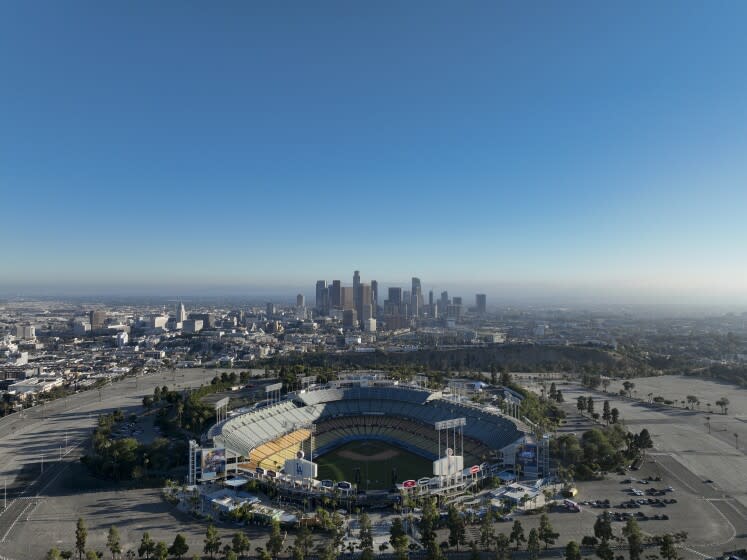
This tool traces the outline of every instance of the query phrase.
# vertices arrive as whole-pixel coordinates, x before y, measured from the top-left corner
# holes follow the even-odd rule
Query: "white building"
[[[158,315],[150,317],[150,327],[155,329],[156,328],[165,328],[168,320],[168,316],[162,315]]]
[[[183,302],[180,301],[177,307],[176,314],[176,322],[178,323],[182,323],[187,319],[187,315]]]
[[[35,331],[35,327],[30,325],[16,325],[16,338],[26,340],[32,340],[36,338]]]
[[[116,344],[118,348],[121,348],[127,345],[129,341],[129,335],[125,332],[119,332],[115,337]]]

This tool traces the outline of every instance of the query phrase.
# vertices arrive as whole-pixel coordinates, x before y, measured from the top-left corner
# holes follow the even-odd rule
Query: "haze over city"
[[[285,294],[291,297],[320,278],[346,277],[357,268],[391,286],[419,275],[427,286],[486,292],[492,299],[740,305],[747,302],[746,226],[747,78],[741,70],[747,42],[742,26],[747,9],[742,3],[659,2],[538,4],[481,2],[464,5],[428,2],[257,4],[228,2],[208,11],[197,3],[36,3],[0,5],[0,71],[7,86],[0,91],[0,185],[4,211],[0,231],[6,241],[0,273],[0,292],[5,295],[84,294]]]

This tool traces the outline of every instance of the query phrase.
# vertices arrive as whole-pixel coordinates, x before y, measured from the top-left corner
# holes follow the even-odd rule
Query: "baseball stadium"
[[[309,489],[331,487],[362,491],[384,491],[415,481],[434,481],[434,475],[448,476],[489,466],[502,466],[502,451],[515,445],[526,436],[521,422],[504,415],[497,408],[477,405],[469,401],[457,402],[440,393],[379,378],[361,379],[336,381],[290,394],[261,408],[241,411],[213,426],[207,435],[215,449],[225,449],[229,469],[238,474],[289,481],[295,474],[307,481]],[[456,466],[448,470],[438,466],[440,460]]]

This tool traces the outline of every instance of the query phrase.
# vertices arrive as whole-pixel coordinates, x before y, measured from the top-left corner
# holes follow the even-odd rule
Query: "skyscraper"
[[[342,309],[341,298],[341,293],[342,289],[340,280],[333,280],[330,288],[329,295],[329,302],[330,308],[338,309]]]
[[[373,317],[372,294],[372,289],[370,285],[365,283],[359,285],[360,297],[360,311],[356,310],[358,313],[358,319],[362,322]]]
[[[353,276],[353,305],[360,317],[361,296],[360,289],[361,282],[360,279],[360,272],[356,269]]]
[[[476,310],[478,314],[486,314],[486,294],[476,294]]]
[[[358,328],[358,319],[356,311],[353,309],[345,309],[343,312],[343,327],[350,329]]]
[[[329,298],[328,289],[326,280],[318,280],[316,283],[316,292],[315,307],[319,313],[325,314],[328,312]]]
[[[100,310],[90,311],[90,322],[92,331],[103,328],[107,318],[107,312]]]
[[[371,280],[372,300],[372,317],[376,317],[377,313],[378,303],[378,282],[375,280]]]
[[[182,323],[187,319],[187,315],[183,302],[180,301],[177,306],[176,309],[176,322],[178,323]]]
[[[296,306],[297,308],[301,308],[305,307],[305,298],[303,294],[298,294],[297,297],[296,302]]]
[[[443,291],[440,298],[441,302],[442,309],[445,310],[449,303],[448,291]]]
[[[423,303],[422,288],[420,279],[416,277],[412,277],[411,281],[412,285],[411,294],[410,310],[413,317],[419,317],[423,311]]]
[[[396,287],[389,287],[388,290],[388,300],[390,304],[395,304],[399,306],[402,301],[402,288]]]
[[[340,287],[340,308],[344,310],[349,309],[354,309],[354,296],[352,287]]]

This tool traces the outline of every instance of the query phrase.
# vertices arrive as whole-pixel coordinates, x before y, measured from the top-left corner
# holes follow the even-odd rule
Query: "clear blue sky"
[[[747,3],[741,2],[592,2],[100,2],[0,2],[0,231],[3,241],[0,290],[99,288],[175,292],[208,287],[233,291],[263,287],[310,288],[316,278],[349,278],[354,268],[387,284],[420,275],[425,287],[473,286],[491,294],[509,291],[589,295],[627,301],[747,300]]]

